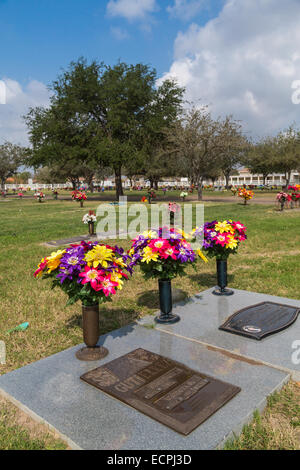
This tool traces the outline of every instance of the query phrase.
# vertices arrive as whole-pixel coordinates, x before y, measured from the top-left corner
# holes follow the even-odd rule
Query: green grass
[[[0,375],[55,353],[82,342],[81,315],[81,308],[79,304],[65,308],[66,298],[60,290],[51,290],[49,282],[33,279],[33,272],[40,259],[54,250],[42,244],[48,241],[83,234],[88,230],[81,220],[83,215],[90,209],[96,210],[99,202],[89,199],[81,209],[77,202],[47,199],[45,203],[40,204],[33,199],[0,199],[0,218],[1,222],[0,241],[0,339],[6,341],[7,353],[7,364],[0,367]],[[238,254],[229,258],[229,282],[231,287],[300,299],[299,243],[300,239],[300,209],[279,212],[274,209],[274,204],[264,205],[252,203],[248,206],[239,205],[237,198],[232,198],[232,203],[205,203],[205,220],[230,218],[242,221],[248,228],[248,239],[240,248]],[[137,270],[132,281],[127,283],[125,289],[116,296],[113,301],[101,307],[101,334],[127,324],[142,315],[153,314],[158,307],[157,282],[143,280],[141,273]],[[190,270],[184,278],[173,280],[173,286],[182,288],[189,296],[216,284],[216,269],[214,259],[206,264],[199,262],[197,272]],[[19,448],[31,445],[25,434],[19,433],[19,442],[13,441],[13,432],[5,434],[1,424],[4,416],[0,414],[0,448],[9,448],[12,442]],[[25,321],[29,321],[30,327],[25,331],[5,335],[6,331]],[[125,248],[129,248],[129,241],[116,242]],[[39,445],[33,439],[32,447]]]
[[[250,450],[254,449],[261,450],[300,450],[300,388],[298,384],[290,383],[281,390],[268,398],[268,406],[262,416],[257,410],[254,414],[254,418],[251,424],[244,427],[242,434],[239,438],[227,441],[224,447],[225,450]]]

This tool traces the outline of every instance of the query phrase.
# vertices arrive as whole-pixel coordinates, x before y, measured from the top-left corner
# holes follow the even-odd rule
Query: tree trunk
[[[158,190],[158,180],[154,180],[154,189],[157,190]]]
[[[1,190],[4,191],[5,189],[5,178],[1,178]]]
[[[202,201],[203,197],[202,190],[202,177],[201,179],[198,183],[198,201]]]
[[[285,173],[286,186],[286,190],[288,187],[290,182],[291,172],[289,171]]]
[[[115,168],[115,179],[116,193],[116,197],[118,201],[120,199],[118,198],[124,195],[123,190],[121,176],[121,169],[122,168],[119,167]]]
[[[225,176],[225,186],[228,191],[229,188],[229,179],[230,175],[228,174],[223,175]]]

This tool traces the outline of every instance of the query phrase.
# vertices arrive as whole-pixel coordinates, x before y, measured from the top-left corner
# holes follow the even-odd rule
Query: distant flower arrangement
[[[96,215],[92,213],[88,213],[84,215],[82,220],[84,224],[86,224],[95,223],[97,220]]]
[[[180,198],[182,198],[184,200],[188,195],[189,194],[185,191],[182,191],[180,194]]]
[[[148,202],[148,200],[144,195],[141,199],[141,202],[146,203]]]
[[[40,192],[36,192],[34,195],[34,196],[39,203],[40,201],[40,203],[44,201],[45,197],[45,195],[41,190]]]
[[[169,202],[168,207],[168,211],[171,213],[175,213],[173,214],[180,212],[181,208],[181,206],[175,203],[171,202]]]
[[[72,304],[79,300],[86,306],[93,305],[98,302],[104,302],[111,299],[118,289],[122,289],[124,281],[129,278],[125,271],[132,273],[130,265],[131,258],[125,254],[123,249],[116,246],[112,246],[101,244],[97,242],[85,242],[83,241],[79,244],[74,244],[69,246],[64,250],[60,250],[42,259],[37,269],[34,274],[35,277],[51,278],[53,287],[58,286],[68,295],[69,299],[68,304]]]
[[[204,254],[210,257],[215,257],[218,259],[227,259],[230,254],[234,254],[238,251],[239,244],[247,239],[246,228],[241,222],[237,222],[230,220],[219,221],[215,220],[215,221],[205,223],[202,227],[197,228],[193,230],[192,237],[195,239],[203,238],[202,247]]]
[[[75,191],[72,192],[72,199],[78,201],[82,201],[87,200],[87,197],[85,193],[80,191],[75,190]]]
[[[245,188],[240,188],[238,194],[239,197],[244,199],[244,203],[246,206],[247,201],[252,199],[254,195],[254,192]]]

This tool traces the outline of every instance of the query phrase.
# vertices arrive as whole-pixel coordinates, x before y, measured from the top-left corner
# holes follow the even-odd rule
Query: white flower
[[[87,213],[87,214],[84,215],[82,220],[84,224],[93,223],[91,222],[96,222],[97,220],[96,216],[92,214],[93,215],[91,215]]]

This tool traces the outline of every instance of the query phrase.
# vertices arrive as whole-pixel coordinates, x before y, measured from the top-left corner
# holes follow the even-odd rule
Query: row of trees
[[[202,199],[202,185],[204,178],[216,179],[223,174],[228,187],[230,176],[241,166],[247,166],[254,173],[260,173],[265,177],[275,171],[285,172],[288,185],[291,171],[299,167],[300,141],[300,132],[292,127],[275,137],[271,137],[254,144],[243,134],[241,124],[230,115],[222,119],[213,119],[207,107],[196,108],[183,102],[184,90],[171,80],[167,80],[157,87],[156,71],[144,64],[130,65],[121,62],[112,67],[94,61],[89,65],[83,58],[71,64],[51,86],[51,98],[49,107],[33,107],[24,118],[28,127],[31,148],[26,149],[7,143],[0,147],[0,179],[3,187],[6,178],[13,175],[21,165],[35,169],[40,180],[46,182],[64,182],[69,179],[76,188],[82,176],[92,189],[93,177],[101,180],[114,173],[117,197],[123,194],[121,175],[126,174],[133,182],[137,175],[143,175],[155,188],[164,176],[188,176],[192,185],[198,186],[198,198]]]

